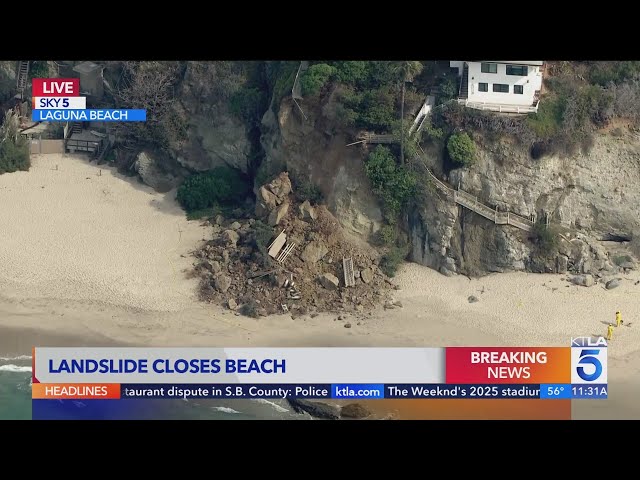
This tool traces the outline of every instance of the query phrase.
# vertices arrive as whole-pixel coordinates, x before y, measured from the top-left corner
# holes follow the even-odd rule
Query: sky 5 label
[[[607,384],[607,348],[601,348],[590,346],[585,346],[577,347],[575,346],[571,348],[571,369],[572,367],[571,380],[571,384]]]

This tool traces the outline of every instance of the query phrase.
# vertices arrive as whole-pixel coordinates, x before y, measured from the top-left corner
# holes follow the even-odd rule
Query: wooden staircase
[[[83,128],[82,127],[82,122],[74,122],[72,125],[72,131],[71,129],[72,134],[75,133],[82,133]]]
[[[468,86],[469,72],[468,65],[469,64],[465,63],[463,69],[459,93],[459,98],[462,99],[467,99],[468,97]]]
[[[18,61],[17,73],[16,78],[16,88],[21,99],[25,98],[24,97],[24,90],[26,87],[28,79],[29,67],[29,61]]]
[[[343,257],[343,266],[344,282],[346,287],[355,286],[355,278],[353,266],[353,261],[351,257]]]

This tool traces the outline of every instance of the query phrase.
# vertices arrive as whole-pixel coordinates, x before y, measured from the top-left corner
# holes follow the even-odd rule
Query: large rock
[[[556,260],[557,262],[556,266],[557,268],[557,273],[562,274],[563,274],[567,273],[568,265],[568,257],[567,257],[563,255],[559,255]]]
[[[611,279],[613,280],[609,280],[606,284],[606,289],[608,290],[613,289],[621,285],[621,280],[619,279]]]
[[[306,400],[294,398],[287,398],[287,401],[296,413],[307,413],[315,418],[328,419],[336,419],[340,418],[340,411],[337,407],[319,402],[313,402]]]
[[[351,403],[353,404],[348,404],[342,407],[340,411],[340,416],[343,418],[347,418],[360,419],[368,417],[373,413],[362,405],[358,403]]]
[[[631,261],[626,261],[620,264],[620,268],[627,270],[634,270],[636,267],[635,263]]]
[[[319,281],[323,287],[329,290],[334,290],[338,288],[339,284],[339,279],[334,275],[330,273],[325,273],[319,277]]]
[[[177,186],[181,181],[181,176],[176,176],[163,167],[164,159],[161,161],[159,157],[157,158],[148,152],[142,151],[137,156],[133,166],[143,182],[159,192],[166,192]]]
[[[228,229],[230,230],[225,230],[222,234],[222,240],[228,245],[226,246],[230,246],[234,248],[236,247],[240,237],[238,233],[236,231],[232,230]]]
[[[577,285],[588,287],[594,286],[595,282],[595,281],[593,276],[589,274],[584,274],[586,275],[577,275],[571,278],[571,282]]]
[[[317,217],[317,213],[308,200],[304,201],[299,207],[300,214],[303,220],[310,221],[315,221]]]
[[[366,284],[370,283],[373,279],[373,272],[370,268],[366,268],[360,272],[360,277],[365,284]]]
[[[317,241],[312,241],[306,246],[301,255],[301,259],[307,263],[315,263],[322,259],[328,252],[328,248],[323,244]]]
[[[266,186],[263,186],[258,190],[257,201],[263,204],[267,211],[271,211],[276,207],[278,203],[278,199],[276,195],[267,189]]]
[[[267,185],[268,189],[281,201],[288,195],[291,193],[292,189],[291,181],[287,172],[282,172],[273,180]]]
[[[220,263],[217,261],[213,260],[206,260],[203,262],[205,267],[213,273],[215,274],[219,273],[222,269]]]
[[[284,218],[288,212],[289,208],[289,203],[284,203],[278,207],[270,213],[268,221],[270,226],[275,226],[281,223]]]
[[[229,276],[222,274],[218,274],[214,279],[214,286],[219,292],[224,293],[228,290],[231,285],[231,279]]]

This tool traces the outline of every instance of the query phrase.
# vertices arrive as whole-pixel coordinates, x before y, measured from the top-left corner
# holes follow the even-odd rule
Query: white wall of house
[[[468,94],[468,102],[479,102],[504,105],[508,105],[529,106],[533,103],[535,91],[540,90],[542,85],[542,73],[539,66],[527,65],[528,71],[527,76],[506,75],[506,64],[501,63],[497,63],[497,73],[481,73],[481,62],[468,62],[469,68],[468,81],[469,85]],[[509,93],[493,92],[493,84],[505,84],[509,86]],[[488,83],[488,92],[481,92],[479,88],[479,83]],[[514,94],[514,85],[519,85],[523,87],[523,94]]]

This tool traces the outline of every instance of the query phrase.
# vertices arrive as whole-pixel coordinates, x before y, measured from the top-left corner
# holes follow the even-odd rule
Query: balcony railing
[[[518,114],[537,113],[539,104],[539,100],[536,100],[534,104],[529,106],[524,106],[479,102],[470,101],[467,99],[459,99],[457,102],[467,107],[485,111],[492,111],[502,113],[514,113]]]

